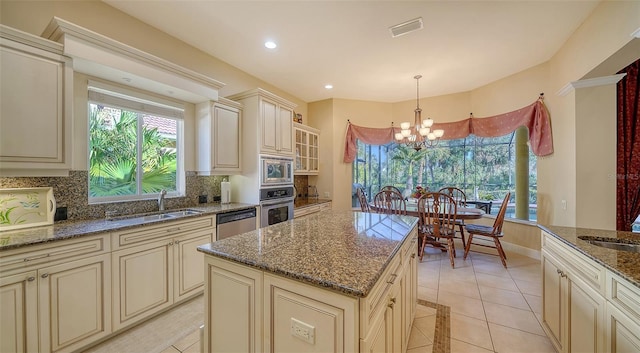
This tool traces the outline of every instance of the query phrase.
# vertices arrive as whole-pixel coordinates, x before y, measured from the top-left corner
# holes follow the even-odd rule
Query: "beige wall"
[[[615,199],[607,198],[602,202],[584,202],[584,191],[598,188],[604,195],[615,187],[615,177],[611,177],[611,160],[615,160],[615,138],[610,133],[615,114],[611,107],[611,86],[558,95],[558,91],[569,83],[583,78],[610,75],[637,59],[640,39],[634,39],[629,35],[640,27],[640,1],[604,1],[548,62],[474,90],[440,97],[422,98],[420,104],[425,116],[431,117],[438,122],[455,121],[467,118],[472,111],[476,117],[485,117],[510,111],[532,103],[541,91],[545,93],[545,101],[551,116],[555,150],[554,155],[538,159],[538,215],[540,224],[573,226],[585,224],[598,228],[611,228],[611,210],[615,208]],[[351,199],[351,165],[342,162],[347,118],[354,124],[375,127],[388,127],[393,122],[412,121],[416,100],[394,103],[384,103],[335,99],[310,103],[308,111],[306,102],[198,50],[99,1],[0,1],[0,23],[38,35],[43,31],[54,15],[228,84],[220,92],[221,97],[257,87],[262,87],[298,104],[296,111],[302,113],[308,124],[321,130],[321,175],[314,180],[321,195],[329,191],[335,209],[349,209]],[[606,161],[604,170],[594,175],[591,152],[601,161]],[[590,145],[588,137],[601,131],[608,132],[599,138],[599,145]],[[73,156],[78,165],[86,156],[86,140],[83,150]],[[76,124],[73,131],[77,135],[85,134],[84,125]],[[568,203],[566,209],[561,208],[563,199]],[[81,103],[76,103],[76,111],[83,108]],[[76,88],[76,97],[84,92]],[[581,150],[585,146],[593,149]]]
[[[538,159],[538,215],[540,223],[566,226],[587,225],[597,228],[611,229],[615,224],[615,199],[611,190],[615,190],[615,165],[610,161],[615,161],[615,134],[611,134],[612,125],[615,121],[615,96],[611,96],[612,87],[579,92],[571,91],[564,95],[558,95],[559,90],[573,81],[580,80],[598,68],[600,74],[611,75],[640,57],[639,52],[631,53],[632,49],[638,47],[631,41],[638,42],[629,35],[640,27],[640,2],[603,2],[548,62],[466,93],[423,99],[419,102],[426,115],[440,122],[462,120],[472,111],[476,117],[485,117],[511,111],[532,103],[541,92],[545,92],[545,102],[550,112],[554,137],[554,155]],[[345,127],[343,121],[349,117],[354,124],[376,127],[387,127],[392,121],[397,123],[412,119],[415,101],[407,101],[388,105],[362,102],[351,104],[342,100],[334,103],[334,137],[339,148],[333,152],[334,208],[348,208],[351,194],[346,192],[351,183],[351,166],[341,162]],[[605,168],[594,174],[592,158],[599,159]],[[598,143],[590,143],[590,136],[600,132]],[[617,62],[604,69],[602,62]],[[576,132],[586,135],[578,139]],[[615,56],[623,56],[623,60],[616,60]],[[562,206],[562,200],[566,201],[566,210]],[[583,202],[589,191],[588,202]],[[621,48],[628,48],[623,54]],[[595,118],[599,123],[593,124]]]

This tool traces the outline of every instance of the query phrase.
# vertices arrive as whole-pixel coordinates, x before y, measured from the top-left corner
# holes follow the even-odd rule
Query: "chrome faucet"
[[[167,192],[164,188],[160,192],[158,200],[158,203],[159,211],[164,211],[165,208],[164,203],[164,198]]]

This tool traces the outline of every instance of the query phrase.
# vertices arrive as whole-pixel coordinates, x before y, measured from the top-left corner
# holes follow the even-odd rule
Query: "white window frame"
[[[186,196],[186,174],[184,164],[184,105],[159,97],[101,82],[90,80],[88,86],[88,95],[87,110],[90,111],[90,104],[97,104],[139,113],[175,120],[177,124],[176,136],[177,141],[176,190],[167,192],[166,198]],[[87,192],[89,204],[93,204],[147,200],[159,198],[159,193],[145,194],[140,194],[142,181],[140,163],[138,163],[137,173],[138,187],[138,193],[133,195],[98,197],[90,197],[89,175],[87,178],[88,186]],[[140,140],[137,140],[137,157],[141,157],[142,153]],[[141,136],[142,128],[142,121],[138,119],[137,136]],[[90,157],[91,151],[87,149],[87,171],[90,167]],[[87,127],[88,143],[90,139],[90,123]]]

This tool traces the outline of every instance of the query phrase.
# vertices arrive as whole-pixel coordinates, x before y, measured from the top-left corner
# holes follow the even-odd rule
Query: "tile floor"
[[[541,327],[542,285],[539,260],[507,252],[507,270],[502,265],[498,257],[477,253],[471,253],[466,261],[462,261],[462,252],[458,249],[455,269],[451,268],[447,254],[430,248],[423,258],[423,262],[418,264],[418,298],[450,307],[450,348],[452,353],[464,352],[535,353],[555,353],[553,346]],[[432,353],[433,332],[429,322],[433,320],[432,315],[415,318],[407,353]]]
[[[447,254],[428,248],[422,263],[418,263],[418,298],[450,307],[450,353],[468,353],[480,352],[515,353],[556,353],[541,327],[541,277],[539,260],[507,252],[508,269],[503,268],[498,257],[472,252],[465,262],[459,249],[455,269],[451,268]],[[436,319],[436,309],[419,305],[409,341],[408,353],[429,353],[433,351],[434,334],[440,325]],[[165,341],[157,341],[154,348],[129,346],[128,352],[194,353],[200,351],[199,330],[192,328],[185,332],[170,330],[165,335]],[[165,319],[164,315],[149,321],[149,325],[153,324],[157,333],[159,327],[171,326],[175,319],[169,317]],[[124,335],[119,335],[91,352],[120,352],[110,348]],[[202,305],[202,295],[184,306],[193,311]],[[196,322],[190,327],[198,327],[204,317],[196,315],[190,320]],[[129,331],[144,330],[145,323]],[[168,324],[159,324],[158,320],[167,320]],[[124,336],[131,334],[127,331]]]

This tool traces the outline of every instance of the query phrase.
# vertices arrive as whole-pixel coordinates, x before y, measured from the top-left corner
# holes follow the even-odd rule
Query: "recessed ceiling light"
[[[328,84],[324,86],[326,89],[332,89],[333,87],[333,85],[329,84]]]
[[[269,49],[275,49],[277,46],[278,45],[274,42],[272,41],[268,41],[264,43],[265,47]]]

